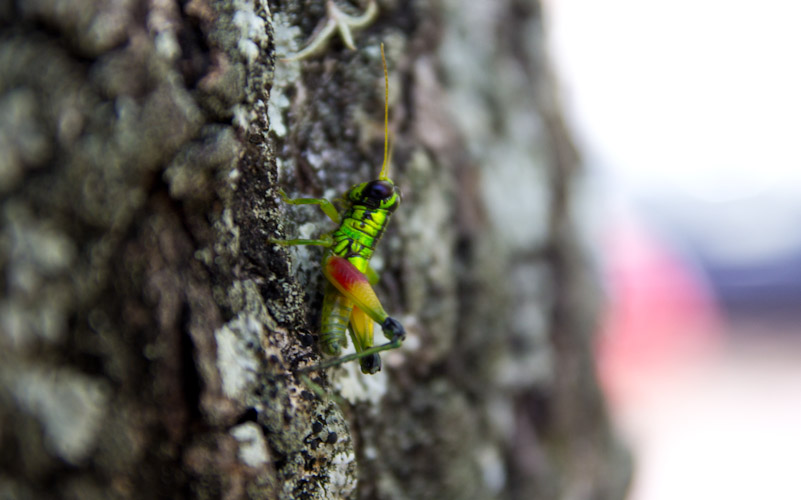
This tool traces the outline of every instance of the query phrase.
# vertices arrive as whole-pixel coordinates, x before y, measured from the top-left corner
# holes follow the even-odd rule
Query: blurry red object
[[[607,294],[607,302],[597,346],[599,376],[605,391],[614,404],[643,395],[639,391],[647,391],[654,377],[669,376],[670,372],[711,352],[720,344],[720,315],[714,296],[701,273],[692,262],[637,221],[629,220],[615,224],[607,233],[609,237],[603,246],[601,256]]]

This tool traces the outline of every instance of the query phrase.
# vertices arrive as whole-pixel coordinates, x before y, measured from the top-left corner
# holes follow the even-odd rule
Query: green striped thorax
[[[375,180],[355,185],[343,197],[349,206],[343,217],[340,226],[331,234],[334,242],[329,250],[332,254],[347,258],[359,271],[366,272],[370,258],[385,230],[391,215],[399,205],[401,198],[400,191],[394,185],[391,180],[379,178]]]
[[[401,200],[400,190],[396,188],[391,180],[380,178],[372,181],[358,184],[352,187],[345,196],[348,201],[353,205],[363,205],[367,208],[385,210],[391,213],[394,212],[399,205]]]

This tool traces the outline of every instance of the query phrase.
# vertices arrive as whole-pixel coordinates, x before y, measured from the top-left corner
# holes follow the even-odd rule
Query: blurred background
[[[801,499],[797,465],[801,441],[801,145],[801,64],[801,3],[788,1],[658,0],[549,0],[545,2],[549,48],[567,118],[582,153],[587,172],[581,219],[609,297],[598,342],[599,373],[620,431],[634,451],[637,465],[629,500],[692,499]]]

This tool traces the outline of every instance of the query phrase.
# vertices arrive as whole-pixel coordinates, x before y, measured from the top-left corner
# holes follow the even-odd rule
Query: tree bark
[[[337,35],[314,57],[300,61],[281,60],[297,52],[327,14],[323,0],[37,1],[0,4],[0,267],[4,276],[0,313],[0,498],[139,498],[622,499],[630,472],[629,458],[612,435],[594,375],[591,345],[599,296],[578,244],[571,207],[578,162],[562,120],[543,52],[542,16],[536,0],[416,1],[380,0],[378,18],[355,34],[356,51],[348,50]],[[269,239],[317,236],[333,227],[316,207],[286,206],[277,195],[280,187],[293,196],[337,197],[351,185],[377,177],[383,148],[383,79],[379,43],[385,43],[390,75],[391,175],[404,197],[373,261],[382,276],[377,291],[387,311],[407,327],[404,348],[384,354],[384,369],[375,376],[361,375],[355,363],[313,374],[309,384],[296,371],[322,360],[316,342],[323,284],[318,247],[278,247]],[[367,4],[336,2],[349,16],[361,13]]]

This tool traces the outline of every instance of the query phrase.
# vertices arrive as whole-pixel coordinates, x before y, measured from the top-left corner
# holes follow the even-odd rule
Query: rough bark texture
[[[0,3],[0,267],[4,276],[0,309],[0,498],[139,498],[622,499],[631,465],[612,437],[594,378],[590,346],[597,292],[582,263],[571,219],[576,158],[561,120],[543,56],[540,10],[536,0],[426,1],[380,0],[378,19],[355,36],[357,51],[349,51],[336,36],[321,55],[303,62],[279,60],[300,48],[326,13],[324,1],[23,0]],[[406,325],[409,335],[404,348],[384,355],[384,370],[374,377],[359,375],[354,364],[313,376],[318,392],[293,373],[321,359],[315,343],[322,289],[318,248],[270,246],[268,238],[313,236],[332,228],[316,207],[288,207],[276,195],[280,186],[292,195],[337,196],[354,183],[375,178],[381,162],[383,94],[379,42],[386,44],[390,76],[392,176],[405,196],[374,261],[383,278],[377,289],[387,310]],[[341,9],[356,15],[365,5],[341,1]]]

